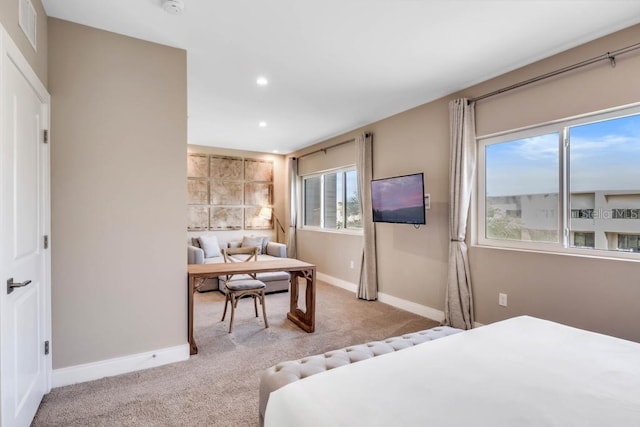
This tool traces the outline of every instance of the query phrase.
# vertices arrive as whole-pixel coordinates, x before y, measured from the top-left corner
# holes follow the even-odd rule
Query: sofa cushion
[[[290,278],[290,273],[282,271],[278,272],[264,272],[256,274],[256,279],[265,282],[284,280],[288,281]],[[247,280],[252,277],[248,274],[238,274],[232,276],[232,280]],[[219,276],[220,280],[224,281],[227,276]]]
[[[204,250],[205,258],[220,257],[222,256],[222,254],[219,246],[217,237],[214,235],[208,235],[204,236],[197,237],[201,248]]]
[[[257,279],[265,282],[278,281],[289,281],[291,276],[289,272],[281,271],[277,272],[266,272],[258,273],[256,276]]]
[[[268,294],[278,292],[288,292],[290,285],[289,275],[285,272],[279,272],[277,273],[261,273],[256,276],[256,280],[258,280],[265,284],[265,293]],[[221,275],[214,288],[211,288],[218,290],[224,294],[227,292],[225,278]],[[231,279],[234,280],[237,278],[244,279],[251,279],[250,276],[243,277],[243,275],[236,275]],[[268,277],[261,276],[261,274],[273,275]],[[203,289],[207,291],[207,288]]]

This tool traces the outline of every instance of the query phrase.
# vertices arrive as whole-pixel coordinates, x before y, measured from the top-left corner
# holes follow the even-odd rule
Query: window
[[[572,246],[578,247],[593,248],[595,247],[595,233],[591,232],[576,232],[571,233],[573,234],[573,241]]]
[[[618,247],[617,245],[618,250],[633,252],[640,252],[640,235],[619,234],[618,237]]]
[[[594,209],[571,209],[571,218],[586,218],[590,219],[593,218]]]
[[[352,169],[329,172],[317,175],[303,177],[303,198],[304,226],[334,230],[349,229],[362,229],[356,171]]]
[[[639,252],[637,242],[633,237],[640,232],[640,197],[640,106],[601,113],[542,126],[479,139],[478,195],[477,200],[478,215],[477,242],[483,245],[558,251],[593,250]]]
[[[613,209],[612,210],[612,218],[615,219],[640,219],[639,215],[640,215],[639,209],[621,209],[615,208]]]
[[[486,221],[485,236],[490,239],[528,241],[557,242],[559,238],[558,227],[558,133],[549,134],[486,145]],[[520,215],[512,215],[516,211]],[[521,179],[514,179],[519,175]]]

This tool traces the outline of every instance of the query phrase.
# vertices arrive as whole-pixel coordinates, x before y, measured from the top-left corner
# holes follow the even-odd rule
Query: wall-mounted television
[[[380,179],[371,180],[371,196],[374,222],[398,223],[413,224],[425,224],[425,203],[424,180],[423,172],[414,174]]]

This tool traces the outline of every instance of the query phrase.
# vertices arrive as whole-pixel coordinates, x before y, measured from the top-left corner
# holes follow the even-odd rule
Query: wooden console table
[[[290,310],[287,314],[287,318],[308,333],[315,332],[315,301],[316,285],[315,281],[316,271],[315,265],[294,259],[287,258],[279,260],[235,263],[197,264],[188,264],[188,336],[190,347],[190,354],[197,354],[197,346],[193,334],[193,296],[196,280],[200,278],[212,278],[229,274],[238,274],[285,271],[290,273]],[[306,312],[301,310],[298,306],[298,300],[300,283],[298,279],[303,279],[306,283],[305,301],[306,305]]]

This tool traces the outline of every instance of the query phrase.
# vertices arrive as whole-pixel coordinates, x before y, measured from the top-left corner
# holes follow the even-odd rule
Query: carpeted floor
[[[217,291],[200,294],[196,293],[194,324],[199,353],[187,361],[104,379],[53,389],[43,401],[31,426],[256,426],[258,418],[258,388],[261,371],[277,363],[347,346],[421,330],[436,326],[435,322],[381,303],[358,300],[353,293],[319,282],[317,290],[316,317],[316,332],[309,335],[285,319],[289,301],[289,293],[268,294],[266,304],[270,328],[264,329],[261,317],[255,319],[251,300],[244,300],[239,303],[232,335],[227,333],[229,321],[220,322],[224,301],[223,295]]]

